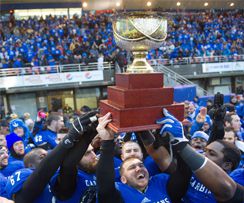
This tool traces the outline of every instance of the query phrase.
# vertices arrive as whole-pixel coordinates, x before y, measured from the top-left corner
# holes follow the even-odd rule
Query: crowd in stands
[[[199,102],[199,98],[195,96],[194,101],[184,101],[185,113],[182,124],[164,109],[163,118],[155,121],[163,126],[159,132],[131,133],[121,133],[114,135],[104,127],[112,120],[109,113],[99,119],[99,123],[94,119],[99,111],[92,111],[88,106],[84,106],[74,114],[74,110],[66,104],[62,111],[48,113],[39,110],[36,121],[31,120],[30,114],[26,113],[20,117],[13,113],[1,121],[0,146],[0,197],[14,198],[16,202],[51,202],[54,197],[60,201],[80,202],[82,197],[84,202],[92,202],[97,197],[93,193],[97,191],[99,202],[109,203],[118,200],[128,202],[141,202],[145,198],[158,200],[164,198],[166,202],[178,202],[183,196],[184,202],[214,202],[219,199],[223,202],[243,202],[244,168],[244,102],[243,98],[232,97],[229,103],[223,104],[223,95],[219,93],[215,95],[214,101],[209,100],[206,106],[202,106]],[[164,136],[165,131],[171,135],[169,144],[178,152],[184,161],[194,173],[193,176],[185,164],[175,170],[171,163],[172,159],[169,157],[160,161],[160,157],[173,152],[165,146],[168,141],[157,136]],[[132,161],[129,172],[135,169],[135,174],[128,179],[129,171],[126,177],[126,164],[119,165],[123,162],[127,163]],[[147,180],[148,176],[152,177],[156,176],[148,187],[154,187],[145,191],[144,184]],[[208,182],[206,176],[210,173],[216,181]],[[168,179],[168,175],[161,175],[162,170],[176,178]],[[203,154],[213,161],[209,162],[199,154]],[[158,189],[163,192],[165,196],[158,196]],[[202,168],[205,168],[202,176],[198,176]],[[232,191],[227,193],[219,192],[224,189]],[[127,184],[136,188],[137,190],[127,188]],[[113,187],[113,179],[119,183]],[[226,158],[221,157],[218,153],[223,153]],[[177,164],[181,165],[181,159],[177,160]],[[219,167],[211,165],[215,162]],[[224,154],[224,148],[229,148]],[[33,193],[28,193],[31,187]],[[176,174],[183,176],[180,179]],[[228,189],[228,184],[233,185]],[[146,169],[142,167],[144,162]],[[143,193],[134,192],[139,190]],[[52,188],[51,192],[48,187]]]
[[[66,17],[48,16],[45,18],[30,17],[25,20],[16,20],[12,17],[10,21],[4,22],[0,22],[0,64],[2,68],[12,68],[47,66],[45,70],[36,69],[34,72],[39,73],[43,71],[51,73],[55,71],[51,66],[62,64],[72,64],[76,63],[87,64],[93,62],[97,62],[99,57],[103,57],[105,61],[117,61],[120,67],[125,65],[132,55],[117,47],[113,38],[111,14],[90,14],[86,13],[81,17],[73,16],[70,20]],[[229,11],[211,10],[211,11],[169,15],[168,30],[168,37],[162,47],[156,50],[150,50],[146,59],[179,59],[185,57],[226,56],[231,57],[244,54],[244,44],[243,40],[244,36],[243,10],[233,10]]]

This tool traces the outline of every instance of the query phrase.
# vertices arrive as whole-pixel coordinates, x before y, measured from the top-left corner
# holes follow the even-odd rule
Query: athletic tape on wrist
[[[201,169],[205,166],[208,160],[206,157],[205,158],[204,162],[200,168],[195,171],[192,172],[196,172]]]
[[[190,146],[187,144],[179,153],[182,158],[190,168],[193,172],[195,172],[200,169],[205,165],[207,161],[206,157],[205,157],[197,152]]]

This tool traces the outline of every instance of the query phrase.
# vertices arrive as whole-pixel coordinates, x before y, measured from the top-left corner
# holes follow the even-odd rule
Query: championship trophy
[[[119,47],[128,51],[131,51],[134,57],[134,60],[132,64],[128,66],[126,73],[116,74],[115,78],[116,86],[109,86],[107,90],[109,99],[100,101],[100,113],[103,115],[110,111],[112,115],[112,122],[108,125],[114,132],[130,132],[161,128],[160,125],[155,124],[156,120],[162,117],[162,109],[165,108],[179,120],[183,120],[184,112],[184,106],[180,104],[173,104],[173,98],[174,88],[163,88],[163,73],[156,73],[146,60],[146,55],[148,50],[160,47],[167,36],[167,19],[153,12],[148,13],[142,12],[130,12],[117,16],[113,23],[113,29],[115,41]]]

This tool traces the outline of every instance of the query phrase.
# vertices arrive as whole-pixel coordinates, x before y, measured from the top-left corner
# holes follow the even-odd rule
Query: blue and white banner
[[[225,62],[223,63],[208,63],[202,64],[202,72],[205,73],[221,72],[234,71],[242,71],[240,70],[244,71],[244,62]]]
[[[74,72],[60,73],[49,74],[31,75],[18,76],[2,77],[0,79],[0,88],[22,87],[30,86],[49,85],[55,84],[70,83],[75,83],[80,82],[78,83],[86,82],[99,81],[103,81],[104,79],[103,74],[103,70],[97,70],[95,71]]]

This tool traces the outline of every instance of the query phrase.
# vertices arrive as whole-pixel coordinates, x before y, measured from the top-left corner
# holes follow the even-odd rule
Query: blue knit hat
[[[10,133],[13,133],[15,129],[15,128],[19,127],[23,128],[24,132],[24,136],[22,136],[22,139],[26,145],[28,141],[30,136],[30,133],[28,128],[25,124],[21,119],[14,119],[10,122],[9,127]]]
[[[14,119],[10,122],[9,126],[10,130],[10,132],[13,132],[15,128],[20,127],[24,129],[25,132],[26,127],[24,123],[21,119]]]
[[[14,143],[18,141],[22,141],[23,142],[22,138],[18,136],[14,133],[12,133],[8,135],[7,134],[6,138],[8,150],[9,150],[13,147]]]
[[[207,141],[208,141],[209,137],[210,136],[205,133],[206,132],[200,131],[196,131],[195,133],[194,131],[193,137],[192,135],[191,139],[196,138],[201,138]]]

